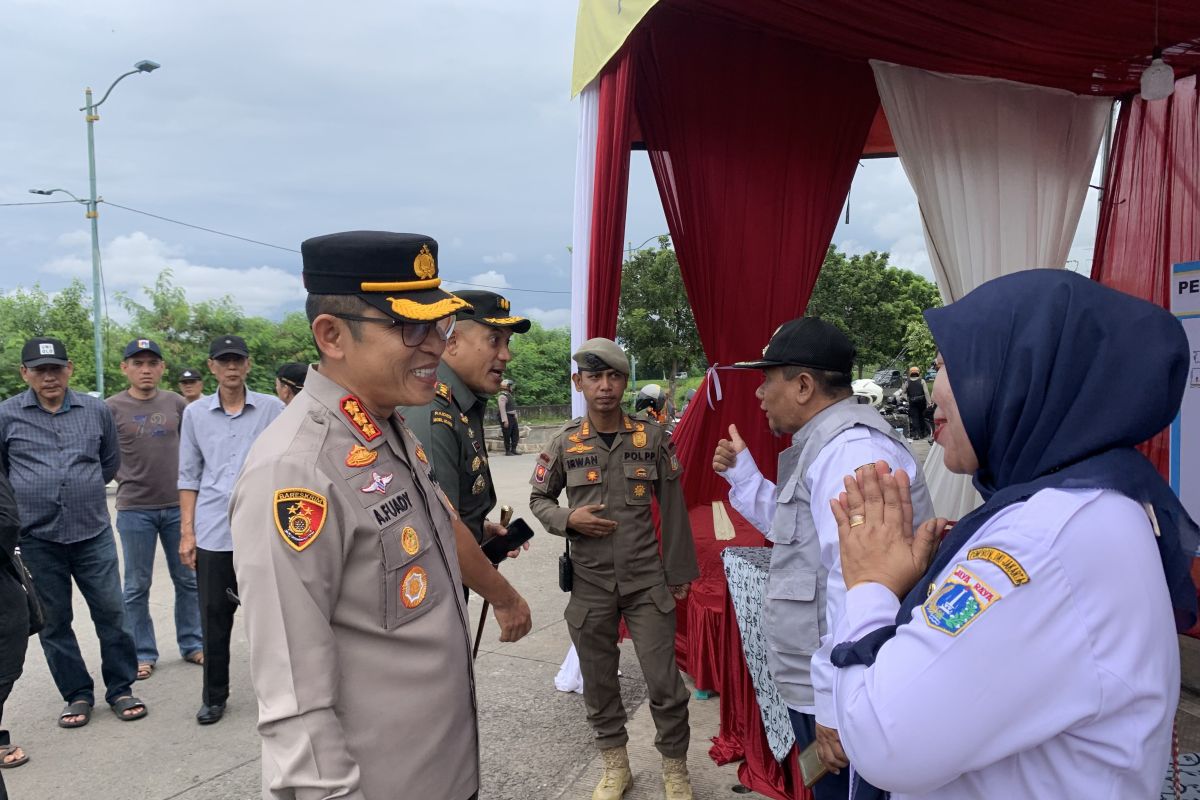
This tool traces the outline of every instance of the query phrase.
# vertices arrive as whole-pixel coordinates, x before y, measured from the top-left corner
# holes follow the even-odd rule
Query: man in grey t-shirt
[[[139,680],[150,677],[159,655],[148,603],[157,542],[161,540],[175,591],[175,627],[180,656],[196,665],[204,662],[196,574],[182,564],[179,555],[180,533],[180,512],[177,482],[179,456],[179,432],[186,401],[177,393],[158,389],[165,368],[160,348],[153,340],[141,338],[128,343],[120,366],[130,384],[128,389],[106,400],[117,426],[122,463],[117,476],[117,524],[124,556],[124,605],[137,650]]]

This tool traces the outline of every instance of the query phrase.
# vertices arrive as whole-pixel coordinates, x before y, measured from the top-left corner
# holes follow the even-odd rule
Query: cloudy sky
[[[566,324],[577,104],[568,97],[576,3],[571,0],[361,0],[351,4],[208,1],[200,4],[117,0],[88,4],[67,0],[6,0],[0,70],[6,76],[0,120],[0,204],[40,201],[28,188],[65,188],[83,197],[87,192],[86,127],[79,109],[87,84],[99,93],[140,58],[159,61],[160,71],[128,77],[112,92],[95,127],[99,194],[114,204],[276,245],[272,248],[208,233],[102,204],[99,230],[108,292],[137,293],[168,266],[193,301],[230,294],[247,312],[275,317],[302,305],[298,243],[311,236],[351,228],[426,232],[440,241],[443,277],[504,288],[523,311],[549,325]],[[77,276],[91,283],[90,239],[82,207],[70,204],[0,207],[0,292],[37,283],[53,292]],[[839,224],[833,241],[850,251],[889,250],[893,262],[930,275],[914,197],[896,159],[863,162],[851,194],[851,225]],[[633,154],[627,239],[635,245],[667,229],[645,155]],[[1092,192],[1070,257],[1087,269],[1096,215]]]

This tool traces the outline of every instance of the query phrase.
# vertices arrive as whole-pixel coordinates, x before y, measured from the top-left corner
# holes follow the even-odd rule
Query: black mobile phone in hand
[[[524,520],[518,518],[510,523],[507,527],[507,536],[494,536],[481,544],[481,549],[492,564],[502,563],[508,556],[509,552],[517,549],[534,536],[534,531]]]

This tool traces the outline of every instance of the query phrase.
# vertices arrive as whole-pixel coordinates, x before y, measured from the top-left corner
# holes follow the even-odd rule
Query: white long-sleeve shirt
[[[881,432],[862,426],[855,426],[834,437],[820,452],[804,477],[812,498],[811,513],[819,537],[821,563],[828,573],[826,592],[826,635],[821,638],[821,646],[812,657],[811,668],[815,707],[799,707],[792,710],[815,715],[818,723],[829,728],[837,728],[834,706],[834,669],[829,659],[834,643],[833,632],[841,615],[846,591],[840,563],[838,528],[828,503],[844,490],[843,479],[864,464],[885,459],[894,470],[903,469],[911,476],[916,474],[917,464],[905,447]],[[730,484],[729,499],[733,508],[766,535],[770,533],[776,502],[776,485],[762,476],[749,450],[743,450],[738,455],[733,467],[722,474]]]
[[[994,515],[958,553],[928,599],[879,651],[874,664],[836,670],[836,708],[840,740],[856,770],[874,785],[893,792],[893,800],[923,800],[1078,797],[1093,800],[1138,800],[1158,797],[1169,756],[1173,718],[1180,687],[1179,653],[1170,601],[1151,524],[1142,506],[1118,494],[1097,490],[1045,490]],[[881,584],[863,583],[848,591],[836,634],[837,642],[854,640],[893,621],[901,602]]]

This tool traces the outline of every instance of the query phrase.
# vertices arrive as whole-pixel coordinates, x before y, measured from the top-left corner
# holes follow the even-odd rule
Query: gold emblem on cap
[[[436,262],[427,244],[423,244],[420,251],[414,260],[413,269],[418,278],[427,279],[431,278],[437,273]]]
[[[499,308],[506,312],[510,310],[510,302],[506,299],[502,297],[498,297],[497,304]]]

